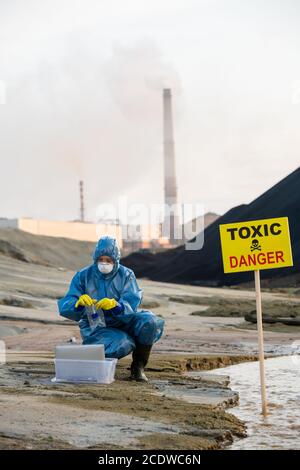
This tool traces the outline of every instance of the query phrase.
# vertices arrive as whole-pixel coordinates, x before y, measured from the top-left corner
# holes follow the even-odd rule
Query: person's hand
[[[78,308],[78,306],[90,306],[94,305],[97,301],[97,300],[91,298],[89,295],[85,294],[81,296],[80,296],[78,300],[75,305],[75,308]]]
[[[114,308],[118,305],[118,303],[115,299],[103,298],[95,304],[96,309],[110,310]]]

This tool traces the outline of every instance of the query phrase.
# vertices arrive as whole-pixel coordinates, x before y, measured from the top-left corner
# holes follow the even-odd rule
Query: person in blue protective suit
[[[153,343],[159,340],[163,332],[164,320],[147,310],[138,310],[142,297],[142,291],[138,286],[135,276],[132,270],[120,264],[120,251],[114,238],[106,236],[101,238],[96,246],[93,258],[95,262],[76,273],[72,280],[67,295],[58,301],[59,312],[63,317],[77,321],[80,328],[83,344],[104,344],[106,357],[115,358],[122,358],[132,352],[131,378],[138,381],[147,381],[144,369],[148,361]],[[106,327],[98,327],[91,331],[85,310],[85,306],[95,305],[96,310],[101,308],[105,315]]]

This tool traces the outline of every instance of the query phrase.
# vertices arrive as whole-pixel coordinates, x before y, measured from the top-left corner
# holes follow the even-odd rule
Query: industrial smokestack
[[[84,190],[83,188],[84,184],[82,180],[79,181],[80,195],[80,221],[83,222],[85,221],[85,217],[84,200]]]
[[[177,187],[176,182],[175,159],[174,141],[173,132],[172,100],[171,90],[169,89],[163,89],[163,123],[164,145],[164,187],[165,203],[167,211],[164,224],[169,234],[171,244],[176,244],[180,241],[175,236],[178,229],[179,223],[177,211]]]

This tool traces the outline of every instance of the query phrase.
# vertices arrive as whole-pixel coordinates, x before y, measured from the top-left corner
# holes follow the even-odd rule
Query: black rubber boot
[[[152,346],[143,345],[136,343],[136,348],[132,354],[133,360],[131,366],[131,374],[130,378],[137,381],[142,382],[148,382],[148,378],[146,376],[144,372],[145,367],[148,362]]]

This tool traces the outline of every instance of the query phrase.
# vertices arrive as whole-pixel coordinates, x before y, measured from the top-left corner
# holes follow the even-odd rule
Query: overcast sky
[[[300,2],[294,0],[115,0],[0,0],[0,106],[0,150],[1,160],[0,217],[27,216],[70,220],[78,217],[79,198],[78,183],[81,178],[85,181],[87,214],[90,219],[96,218],[97,206],[104,202],[115,202],[120,195],[125,195],[133,202],[158,203],[163,201],[162,108],[162,87],[172,87],[179,201],[204,203],[205,210],[223,213],[232,206],[249,202],[299,166],[300,142]]]

